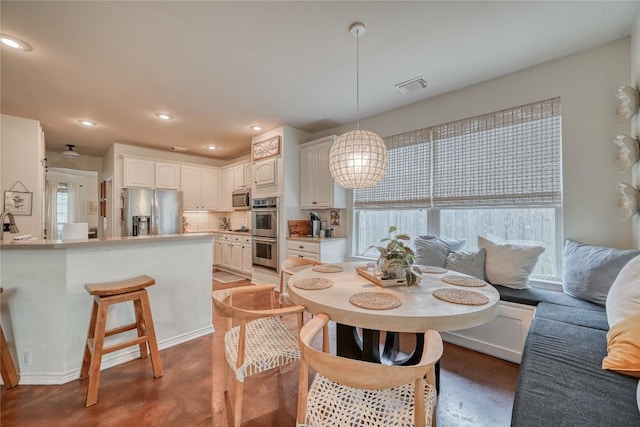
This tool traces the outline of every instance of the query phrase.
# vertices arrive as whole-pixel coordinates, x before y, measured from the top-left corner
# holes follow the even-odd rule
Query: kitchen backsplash
[[[222,212],[206,212],[185,212],[184,214],[187,224],[187,230],[192,231],[208,230],[206,231],[217,230],[220,228],[220,219],[224,217],[228,218],[229,229],[239,229],[243,227],[251,228],[251,211],[239,211],[222,213]]]

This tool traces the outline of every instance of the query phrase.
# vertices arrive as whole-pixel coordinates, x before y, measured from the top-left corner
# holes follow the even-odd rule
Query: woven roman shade
[[[446,207],[461,207],[557,205],[561,204],[561,132],[560,97],[546,100],[385,138],[389,151],[388,172],[377,186],[355,192],[355,206],[359,208]]]

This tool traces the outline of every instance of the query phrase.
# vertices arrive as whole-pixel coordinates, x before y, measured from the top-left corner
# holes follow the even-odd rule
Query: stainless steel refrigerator
[[[121,189],[121,205],[122,209],[121,226],[121,236],[128,236],[182,234],[183,196],[182,191],[131,187]]]

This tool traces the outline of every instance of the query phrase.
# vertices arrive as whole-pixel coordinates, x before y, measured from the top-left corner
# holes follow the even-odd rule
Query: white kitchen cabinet
[[[302,208],[346,208],[346,191],[334,181],[329,169],[329,153],[332,145],[336,138],[334,135],[300,145],[300,159],[301,163],[300,172],[300,183],[301,195],[300,202]]]
[[[344,262],[346,258],[346,249],[347,241],[345,238],[305,239],[287,239],[287,257],[295,257],[308,258],[327,263],[331,263]]]
[[[244,162],[231,167],[233,174],[233,184],[232,191],[250,189],[252,184],[251,162]]]
[[[123,179],[125,187],[141,187],[154,188],[155,182],[154,178],[155,176],[155,162],[152,160],[124,157],[124,174]]]
[[[229,168],[222,169],[221,176],[221,188],[219,193],[218,204],[218,210],[226,210],[230,211],[233,210],[232,203],[232,195],[234,183],[234,172],[233,168],[229,167]]]
[[[224,236],[221,242],[221,261],[220,266],[224,268],[231,269],[232,265],[232,243],[224,238],[228,236]]]
[[[272,157],[272,158],[261,160],[254,163],[253,172],[254,184],[259,187],[262,186],[275,185],[277,181],[277,157]]]
[[[215,240],[214,247],[214,265],[219,266],[222,264],[222,242],[221,237],[217,237]]]
[[[247,275],[251,276],[253,271],[252,262],[252,245],[251,238],[245,238],[245,240],[242,244],[242,272]]]
[[[218,173],[217,169],[212,169],[193,166],[181,165],[180,172],[181,189],[183,193],[183,204],[185,210],[210,210],[217,209]]]
[[[242,242],[231,242],[231,253],[232,251],[231,260],[231,269],[238,271],[243,271],[242,264],[243,259],[242,252]]]
[[[178,190],[180,189],[180,165],[173,163],[156,162],[155,163],[155,188]]]

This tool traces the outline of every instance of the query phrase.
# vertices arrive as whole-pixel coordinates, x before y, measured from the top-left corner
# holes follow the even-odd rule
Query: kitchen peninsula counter
[[[31,240],[4,242],[0,244],[0,282],[4,289],[1,301],[0,315],[11,353],[18,365],[20,384],[60,384],[78,379],[93,300],[83,286],[87,283],[114,281],[146,274],[156,279],[156,284],[148,288],[153,319],[160,350],[209,334],[213,332],[211,299],[212,281],[212,233],[191,233],[176,235],[124,237],[70,241]],[[109,328],[134,322],[133,305],[124,303],[110,308],[108,323]],[[133,346],[107,355],[103,358],[102,369],[110,367],[139,357],[139,347]],[[135,331],[109,338],[114,342],[125,341],[135,336]]]

